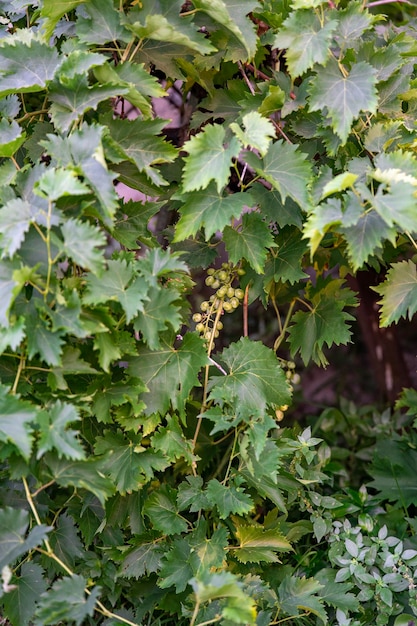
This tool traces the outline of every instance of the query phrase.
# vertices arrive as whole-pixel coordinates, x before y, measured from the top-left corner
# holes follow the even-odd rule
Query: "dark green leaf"
[[[33,430],[32,423],[38,418],[38,412],[37,408],[28,402],[8,393],[8,389],[2,385],[0,388],[0,440],[4,442],[9,442],[13,444],[24,458],[28,459],[31,452],[33,440]]]
[[[78,530],[72,517],[66,513],[62,513],[59,517],[56,524],[56,527],[50,536],[50,544],[55,553],[63,562],[72,567],[74,567],[76,559],[79,559],[83,554],[84,548],[78,535]]]
[[[206,492],[207,497],[211,505],[216,506],[220,519],[226,519],[232,514],[243,515],[249,513],[252,509],[254,504],[250,496],[243,491],[240,487],[237,487],[232,484],[224,485],[215,479],[208,481]]]
[[[166,427],[160,427],[156,433],[152,436],[152,445],[155,450],[163,453],[172,462],[180,458],[184,458],[187,463],[192,464],[196,459],[193,453],[193,446],[191,441],[187,440],[179,423],[178,419],[175,415],[167,417],[167,423]]]
[[[35,526],[30,532],[26,538],[25,535],[29,525],[29,516],[27,511],[20,509],[7,508],[0,509],[0,569],[7,565],[12,565],[18,557],[38,546],[43,542],[51,528],[43,525]]]
[[[142,348],[138,357],[129,359],[129,372],[143,380],[150,392],[142,394],[142,398],[147,406],[146,414],[158,413],[165,414],[172,403],[173,408],[183,414],[186,400],[193,387],[200,385],[198,375],[202,367],[208,363],[204,342],[195,333],[187,333],[178,349],[172,347],[168,344],[164,349],[157,351]]]
[[[179,511],[188,509],[192,512],[198,512],[199,510],[209,508],[207,497],[202,488],[203,486],[203,479],[199,475],[195,476],[187,476],[185,481],[179,484],[178,490],[177,503]]]
[[[152,351],[161,348],[161,334],[170,327],[176,333],[180,328],[182,320],[180,309],[181,305],[178,292],[174,291],[158,285],[158,288],[154,288],[149,292],[138,313],[137,317],[134,321],[134,327],[137,332],[140,333],[142,338],[147,344]],[[136,283],[143,287],[143,280],[137,279]]]
[[[269,228],[258,213],[244,213],[241,225],[235,228],[228,226],[224,227],[223,238],[231,261],[236,264],[244,257],[256,272],[260,274],[264,272],[264,266],[268,250],[268,248],[274,246],[274,241]]]
[[[142,578],[143,576],[158,572],[161,567],[162,558],[164,555],[164,547],[157,543],[151,542],[147,543],[144,543],[129,550],[124,556],[119,575],[128,578]]]
[[[47,586],[47,582],[44,577],[44,573],[41,567],[35,563],[31,562],[25,562],[21,567],[18,578],[12,582],[17,587],[4,595],[2,600],[7,618],[13,626],[27,626],[31,620],[35,611],[39,598],[46,590]]]
[[[80,42],[98,44],[104,44],[108,42],[114,42],[118,40],[129,41],[130,37],[128,33],[120,23],[121,14],[115,10],[112,0],[89,0],[89,3],[84,4],[85,16],[79,15],[76,26],[76,32]]]
[[[290,394],[284,373],[273,351],[268,348],[261,343],[251,341],[247,338],[242,338],[236,343],[232,344],[222,352],[222,361],[226,364],[228,371],[227,376],[215,376],[210,379],[210,399],[225,404],[231,405],[237,414],[247,419],[251,416],[262,416],[266,410],[268,406],[274,408],[290,402]]]
[[[105,238],[102,233],[95,227],[81,221],[70,219],[61,226],[61,230],[64,241],[62,251],[72,259],[72,260],[83,268],[99,273],[104,266],[104,258],[103,251],[97,248],[103,248],[106,242]]]
[[[144,514],[148,516],[153,526],[164,534],[169,535],[178,534],[186,531],[188,526],[186,520],[179,515],[176,505],[176,492],[170,488],[167,484],[161,486],[159,490],[150,494],[145,503],[144,508]]]
[[[87,581],[80,575],[74,574],[74,575],[57,580],[49,591],[41,595],[36,613],[36,617],[46,626],[53,626],[63,619],[75,622],[76,626],[81,626],[87,616],[93,615],[100,591],[98,587],[92,588],[87,596],[86,591]]]
[[[27,201],[17,198],[5,204],[0,210],[0,245],[2,249],[2,257],[12,257],[20,247],[25,238],[25,234],[29,229],[30,224],[33,218],[32,208]]]
[[[330,60],[325,68],[320,68],[311,83],[309,105],[311,111],[327,110],[331,121],[331,126],[334,131],[341,139],[344,144],[349,135],[353,121],[358,117],[361,111],[376,112],[377,100],[375,85],[376,79],[376,72],[372,66],[365,62],[361,62],[354,64],[350,73],[343,74],[336,61]]]
[[[70,424],[80,420],[78,413],[73,405],[61,402],[59,399],[49,410],[45,410],[40,413],[38,417],[37,422],[40,428],[40,437],[38,441],[37,459],[41,458],[47,451],[55,450],[60,458],[64,457],[79,460],[85,458],[85,452],[78,438],[79,432],[66,428]]]
[[[305,241],[302,237],[302,233],[297,228],[289,227],[284,227],[274,241],[277,246],[277,250],[274,249],[272,254],[265,267],[265,282],[269,280],[288,282],[292,284],[300,280],[304,279],[308,276],[302,269],[302,260],[307,251],[307,245]]]
[[[382,440],[377,443],[372,464],[368,471],[374,480],[367,484],[379,492],[381,498],[385,499],[391,502],[399,502],[404,508],[415,502],[417,485],[416,486],[415,477],[417,470],[417,452],[414,450],[405,442]]]
[[[171,549],[166,556],[162,564],[160,572],[160,578],[157,584],[164,589],[175,585],[176,592],[180,593],[185,590],[187,585],[194,574],[193,568],[190,563],[192,559],[190,542],[182,538],[175,541]]]
[[[96,495],[96,496],[104,506],[104,501],[114,493],[114,487],[111,481],[102,474],[101,467],[101,461],[97,459],[92,459],[85,461],[72,461],[60,459],[50,454],[45,457],[46,463],[50,470],[50,476],[55,480],[57,484],[64,487],[71,486],[82,489],[86,489]]]

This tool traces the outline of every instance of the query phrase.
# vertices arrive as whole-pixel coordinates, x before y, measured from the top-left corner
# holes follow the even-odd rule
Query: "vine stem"
[[[274,351],[277,352],[284,338],[286,330],[290,321],[293,309],[295,305],[296,301],[296,299],[294,299],[290,304],[288,312],[280,334],[277,338],[274,344]]]
[[[297,618],[297,619],[301,617],[308,616],[310,615],[310,612],[306,612],[306,613],[295,615],[284,618],[277,621],[270,622],[270,626],[275,626],[277,625],[293,619]]]
[[[50,558],[58,564],[69,576],[73,577],[75,574],[54,552],[48,540],[45,537],[44,542],[46,550],[37,547],[38,552]],[[127,625],[128,626],[139,626],[138,624],[129,620],[110,611],[98,600],[96,602],[96,611],[108,618],[114,619]],[[41,526],[42,524],[26,479],[25,477],[22,477],[26,498],[36,522],[38,526]],[[87,595],[91,595],[91,591],[85,586],[84,590]]]
[[[210,358],[214,343],[214,334],[223,311],[223,300],[221,300],[219,304],[217,309],[216,314],[207,350],[208,358]],[[208,385],[209,371],[210,365],[206,365],[205,369],[203,391],[202,408],[202,412],[206,411],[206,406],[208,391]],[[201,417],[199,417],[197,423],[192,443],[192,447],[193,451],[194,451],[198,437],[201,426]]]
[[[366,8],[368,8],[380,5],[391,4],[397,2],[412,5],[412,4],[413,3],[408,0],[375,0],[365,5]]]
[[[24,356],[20,356],[19,358],[19,362],[17,370],[12,389],[11,390],[11,394],[14,395],[16,394],[19,381],[22,373],[25,367],[26,360]]]

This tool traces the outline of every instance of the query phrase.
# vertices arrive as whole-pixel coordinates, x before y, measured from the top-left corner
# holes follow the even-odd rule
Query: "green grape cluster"
[[[223,329],[223,324],[218,318],[218,311],[229,313],[234,311],[239,305],[244,297],[244,290],[231,286],[237,277],[245,273],[243,269],[234,266],[228,263],[223,263],[219,269],[209,268],[207,272],[206,285],[210,287],[215,291],[207,301],[203,301],[200,306],[201,313],[195,313],[192,318],[196,325],[196,330],[208,341],[219,336],[219,331]]]

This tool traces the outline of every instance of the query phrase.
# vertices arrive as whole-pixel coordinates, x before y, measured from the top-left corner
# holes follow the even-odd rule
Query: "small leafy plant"
[[[353,314],[360,300],[347,282],[357,271],[376,270],[384,275],[376,287],[382,328],[417,312],[415,107],[416,9],[407,3],[305,0],[119,0],[0,0],[0,525],[1,613],[12,626],[181,624],[266,625],[286,623],[353,625],[403,623],[417,613],[414,583],[416,560],[414,504],[415,436],[411,419],[390,430],[393,441],[384,449],[384,412],[373,430],[362,425],[374,456],[361,475],[376,494],[368,503],[348,464],[343,470],[340,441],[332,441],[335,459],[325,441],[324,416],[314,426],[291,424],[287,414],[304,364],[328,365],[329,348],[351,342]],[[267,343],[250,337],[250,306],[262,306],[271,321],[273,339]],[[170,100],[181,95],[176,133],[155,111],[160,100]],[[415,417],[417,403],[410,388],[397,406]],[[125,202],[122,184],[139,193]],[[359,459],[360,439],[351,453]]]

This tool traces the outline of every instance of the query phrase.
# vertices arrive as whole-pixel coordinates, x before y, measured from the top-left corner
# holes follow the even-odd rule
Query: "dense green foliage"
[[[345,405],[289,428],[287,414],[303,363],[328,364],[328,348],[350,343],[357,298],[345,278],[368,266],[386,272],[378,287],[381,327],[412,317],[417,312],[417,203],[416,114],[417,10],[407,3],[306,0],[0,0],[0,437],[1,445],[0,522],[1,615],[13,626],[212,624],[330,624],[352,626],[414,623],[416,618],[417,518],[415,514],[417,459],[417,394],[412,388],[404,390],[394,412]],[[275,314],[273,347],[251,339],[247,329],[248,303],[257,303]],[[166,120],[155,116],[156,101],[180,94],[179,119],[174,146]],[[140,192],[139,200],[122,201],[117,192],[120,182]]]

